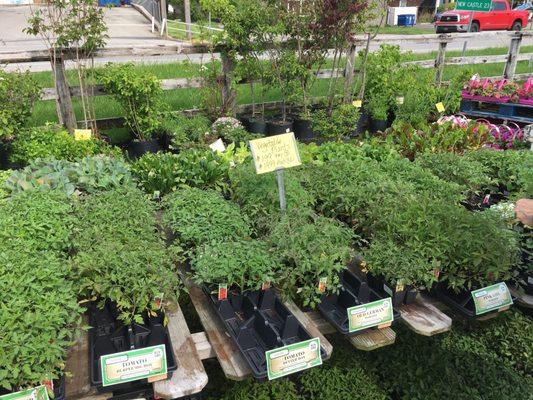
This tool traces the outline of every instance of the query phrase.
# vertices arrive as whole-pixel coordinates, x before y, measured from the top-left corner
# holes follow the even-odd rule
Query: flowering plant
[[[476,74],[463,88],[465,93],[472,95],[488,97],[493,97],[497,99],[507,98],[513,96],[520,88],[517,83],[503,79],[493,80],[489,78],[482,79]]]

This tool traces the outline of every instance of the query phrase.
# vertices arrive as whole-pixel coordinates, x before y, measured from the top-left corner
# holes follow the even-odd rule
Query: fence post
[[[191,15],[190,0],[184,0],[184,9],[186,28],[186,32],[187,38],[188,40],[192,40],[191,21]]]
[[[222,109],[226,111],[226,115],[235,116],[236,112],[235,108],[236,100],[236,93],[232,85],[234,68],[235,67],[234,62],[224,51],[221,51],[222,71]]]
[[[435,61],[435,65],[436,73],[435,80],[438,85],[440,85],[442,80],[445,60],[445,53],[446,51],[447,41],[444,36],[440,36],[439,49],[436,60]]]
[[[53,54],[51,58],[57,97],[56,100],[56,106],[59,122],[72,134],[77,127],[77,122],[72,103],[69,85],[65,74],[64,61],[62,55]]]
[[[355,69],[356,47],[355,43],[351,43],[346,57],[346,64],[344,72],[345,83],[344,86],[344,102],[347,103],[352,100],[353,86],[354,77]]]
[[[512,79],[516,71],[517,59],[519,52],[522,39],[522,33],[516,32],[514,36],[511,39],[508,55],[503,74],[504,78],[508,79]]]

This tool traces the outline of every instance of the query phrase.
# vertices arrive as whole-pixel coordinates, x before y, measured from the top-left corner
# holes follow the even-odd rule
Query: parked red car
[[[485,12],[474,12],[472,21],[471,32],[478,32],[484,30],[509,30],[520,31],[528,22],[529,13],[525,10],[511,10],[508,0],[493,0],[491,11]],[[471,11],[450,10],[439,15],[435,23],[437,33],[458,32],[467,32],[470,20]]]

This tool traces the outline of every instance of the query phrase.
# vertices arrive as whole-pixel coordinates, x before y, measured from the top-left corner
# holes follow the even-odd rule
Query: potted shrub
[[[221,138],[226,144],[236,143],[237,145],[244,141],[246,143],[250,140],[261,137],[260,135],[255,134],[247,132],[246,130],[238,120],[234,118],[228,117],[223,117],[216,120],[213,124],[211,128],[212,132],[217,138]]]
[[[374,96],[366,103],[366,108],[367,108],[371,117],[370,124],[370,128],[373,133],[379,132],[383,132],[387,129],[388,125],[388,108],[387,101],[384,97]]]
[[[313,115],[313,130],[318,133],[323,137],[327,139],[331,139],[339,141],[356,135],[358,122],[360,115],[359,109],[350,104],[341,104],[333,109],[331,116],[328,116],[326,110],[322,110],[316,111]]]
[[[165,108],[162,98],[163,91],[156,76],[138,73],[132,63],[118,65],[108,64],[99,74],[105,91],[110,94],[122,107],[124,111],[126,124],[134,135],[134,141],[127,147],[128,155],[132,158],[137,158],[148,152],[158,152],[161,148],[157,134],[161,128]]]

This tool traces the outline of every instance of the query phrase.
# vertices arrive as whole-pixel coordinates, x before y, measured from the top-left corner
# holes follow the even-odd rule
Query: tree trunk
[[[55,85],[57,96],[56,104],[58,117],[61,124],[72,134],[77,127],[77,122],[72,103],[69,85],[65,74],[64,61],[61,55],[52,57],[52,67],[54,74]]]

